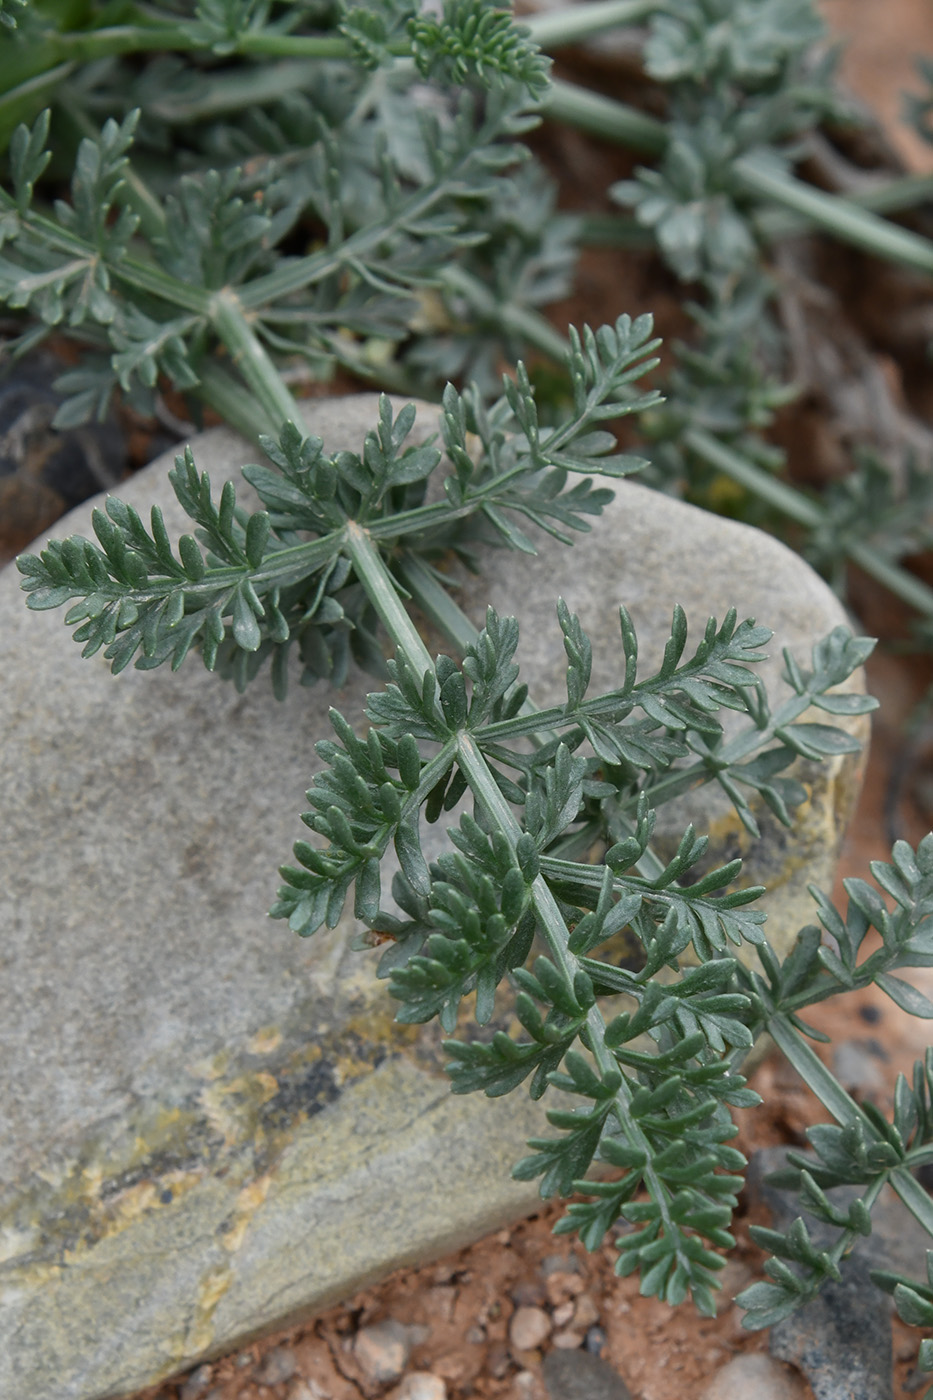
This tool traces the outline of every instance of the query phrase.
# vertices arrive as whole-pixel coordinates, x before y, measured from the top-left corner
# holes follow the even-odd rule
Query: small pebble
[[[293,1382],[286,1395],[286,1400],[327,1400],[327,1393],[320,1388],[313,1380],[305,1380],[299,1378]]]
[[[465,1342],[472,1345],[478,1345],[483,1343],[486,1339],[486,1335],[484,1330],[481,1326],[474,1325],[468,1329],[465,1335]]]
[[[809,1386],[799,1372],[782,1364],[766,1353],[746,1353],[735,1357],[715,1373],[701,1394],[699,1400],[759,1400],[810,1400],[812,1393]]]
[[[590,1294],[584,1292],[577,1297],[572,1315],[574,1326],[584,1331],[600,1320],[600,1308]]]
[[[411,1350],[411,1341],[408,1328],[392,1318],[361,1328],[356,1336],[353,1347],[355,1359],[368,1380],[375,1383],[385,1383],[399,1380],[405,1370]]]
[[[200,1400],[205,1394],[212,1378],[212,1367],[206,1364],[198,1367],[188,1375],[181,1387],[179,1394],[179,1400]]]
[[[630,1391],[610,1364],[583,1350],[557,1350],[547,1353],[542,1364],[542,1374],[550,1400],[633,1400]],[[752,1400],[750,1395],[742,1400]],[[753,1400],[761,1400],[756,1395]]]
[[[562,1327],[569,1323],[574,1316],[575,1307],[574,1303],[568,1301],[555,1309],[553,1313],[553,1322],[555,1326]]]
[[[588,1329],[585,1340],[585,1347],[588,1352],[594,1355],[599,1356],[608,1343],[608,1337],[606,1332],[601,1326],[595,1325]]]
[[[447,1400],[447,1388],[445,1383],[440,1377],[429,1372],[410,1372],[404,1377],[400,1385],[391,1392],[387,1400]]]
[[[584,1281],[579,1274],[565,1271],[555,1271],[546,1277],[546,1288],[549,1301],[554,1308],[566,1300],[574,1298],[584,1291],[585,1286]]]
[[[574,1329],[567,1328],[559,1331],[553,1335],[552,1340],[554,1346],[559,1349],[566,1350],[573,1350],[582,1346],[584,1339],[583,1333]]]
[[[506,1375],[510,1366],[510,1357],[506,1347],[499,1343],[494,1343],[488,1351],[486,1364],[489,1372],[495,1379],[500,1379]]]
[[[516,1306],[540,1306],[546,1302],[547,1296],[543,1283],[537,1279],[525,1279],[518,1282],[512,1290],[510,1295]]]
[[[528,1351],[541,1345],[551,1333],[551,1320],[546,1312],[541,1308],[524,1306],[518,1308],[511,1319],[509,1327],[509,1338],[514,1351]]]
[[[545,1257],[540,1266],[540,1273],[546,1277],[555,1273],[579,1273],[580,1269],[579,1260],[573,1255],[553,1254]]]
[[[256,1372],[256,1379],[259,1383],[270,1387],[286,1382],[294,1377],[298,1369],[297,1363],[293,1350],[284,1346],[276,1346],[265,1354]]]

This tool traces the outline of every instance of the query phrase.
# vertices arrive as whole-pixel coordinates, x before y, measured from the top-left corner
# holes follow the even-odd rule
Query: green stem
[[[848,193],[845,198],[849,204],[877,215],[897,213],[911,209],[933,200],[933,175],[912,175],[895,178],[865,189]],[[784,237],[794,236],[813,227],[813,220],[787,208],[767,207],[755,213],[753,220],[760,236],[772,242]]]
[[[835,1119],[843,1126],[856,1120],[860,1121],[869,1140],[878,1140],[878,1133],[856,1103],[846,1092],[788,1019],[781,1014],[769,1019],[767,1029],[789,1061]],[[933,1236],[933,1200],[917,1182],[906,1167],[900,1166],[879,1175],[875,1196],[886,1179],[929,1235]]]
[[[859,1119],[870,1139],[877,1139],[877,1133],[856,1102],[842,1087],[786,1016],[779,1014],[768,1018],[767,1029],[780,1049],[804,1081],[834,1118],[843,1126]]]
[[[303,421],[299,407],[249,323],[239,299],[231,289],[226,288],[212,295],[210,306],[210,319],[215,331],[230,353],[235,364],[267,416],[276,424],[276,431],[280,430],[283,423],[289,420],[301,428]]]
[[[663,123],[633,108],[560,79],[553,81],[542,103],[542,111],[546,117],[558,120],[602,138],[612,140],[649,154],[662,155],[668,140],[667,130]]]
[[[529,30],[533,40],[545,51],[550,51],[617,28],[639,24],[660,8],[658,0],[590,0],[590,1],[552,12],[519,17],[519,23]]]
[[[800,492],[744,458],[703,429],[689,428],[683,437],[683,443],[700,458],[752,492],[756,497],[807,528],[815,528],[823,523],[824,514],[818,505],[807,498]]]
[[[682,440],[697,456],[741,485],[788,517],[809,528],[816,528],[828,521],[826,511],[790,485],[782,482],[720,442],[703,429],[689,429]],[[885,558],[869,545],[859,542],[851,542],[844,546],[848,558],[892,592],[923,614],[933,617],[933,588]]]
[[[447,589],[442,585],[427,566],[411,551],[405,550],[399,556],[396,567],[401,580],[421,612],[462,655],[478,639],[479,631],[454,601]]]
[[[471,734],[461,733],[458,746],[458,762],[474,795],[488,814],[495,828],[506,834],[513,848],[522,834],[521,828],[510,806],[501,793],[480,749]],[[540,873],[532,883],[531,890],[540,932],[554,961],[570,987],[584,964],[568,950],[569,932],[555,899],[543,877]],[[645,1152],[644,1182],[650,1196],[658,1206],[664,1234],[669,1235],[678,1229],[671,1218],[668,1192],[654,1170],[651,1144],[631,1114],[631,1093],[624,1078],[614,1097],[613,1112],[620,1127],[630,1142]],[[589,1047],[603,1077],[619,1067],[605,1044],[606,1025],[598,1006],[594,1004],[587,1012],[587,1027]]]
[[[546,319],[535,312],[503,300],[477,278],[458,265],[452,264],[441,273],[442,284],[448,291],[462,295],[481,316],[490,318],[507,333],[520,337],[550,357],[560,362],[565,361],[569,350],[567,340]]]
[[[199,383],[196,390],[197,395],[241,435],[257,445],[260,435],[275,435],[281,427],[281,420],[270,415],[259,401],[232,375],[213,359],[209,358],[198,366]],[[302,427],[303,420],[297,424]]]
[[[843,198],[818,190],[791,176],[765,168],[751,156],[743,156],[734,162],[733,171],[741,191],[779,204],[805,216],[815,224],[834,234],[843,241],[889,261],[909,266],[928,274],[933,274],[933,242],[887,221]]]
[[[433,662],[425,645],[400,599],[398,588],[381,555],[366,530],[351,520],[346,527],[347,552],[353,563],[357,576],[396,647],[419,677],[433,670]]]
[[[5,135],[19,119],[27,120],[45,104],[45,96],[67,78],[74,68],[75,64],[66,62],[26,79],[14,87],[0,94],[0,132],[4,139],[0,141],[0,148],[6,144]]]
[[[921,1225],[929,1236],[933,1237],[933,1201],[927,1192],[908,1170],[901,1168],[892,1173],[889,1179],[894,1190]]]

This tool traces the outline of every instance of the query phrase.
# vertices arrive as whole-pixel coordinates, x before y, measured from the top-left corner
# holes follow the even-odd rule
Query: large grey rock
[[[542,1123],[542,1110],[520,1094],[494,1101],[448,1093],[436,1028],[398,1027],[370,956],[345,951],[352,921],[305,943],[266,918],[280,862],[288,857],[334,694],[295,688],[280,706],[260,680],[241,697],[190,661],[180,672],[128,673],[114,680],[101,660],[83,661],[56,614],[28,614],[13,567],[0,574],[0,785],[4,804],[0,891],[0,1043],[4,1066],[0,1096],[0,1395],[35,1400],[87,1400],[132,1390],[345,1294],[395,1266],[448,1250],[535,1206],[534,1186],[509,1180],[509,1168]],[[534,698],[546,702],[564,667],[552,602],[560,591],[599,635],[596,655],[610,680],[601,633],[615,637],[615,605],[625,599],[638,622],[645,665],[659,658],[674,600],[682,601],[696,628],[733,603],[778,629],[774,655],[786,644],[806,663],[813,639],[844,619],[834,597],[796,557],[763,536],[625,483],[590,537],[542,562],[497,553],[485,583],[470,583],[465,600],[479,622],[488,599],[521,615]],[[786,939],[809,915],[801,894],[809,879],[826,885],[858,778],[849,760],[807,777],[810,798],[791,840],[769,829],[757,871],[779,886],[771,905],[773,928]],[[356,447],[376,416],[368,398],[310,405],[309,422],[333,447]],[[195,459],[219,481],[255,454],[230,432],[217,430],[194,441]],[[183,528],[161,460],[126,484],[122,496],[142,508],[161,502],[171,531]],[[706,809],[725,857],[741,839],[724,809]],[[335,702],[359,725],[367,681],[356,676]],[[90,531],[86,505],[55,527],[54,536]],[[779,691],[776,659],[766,668],[770,688]]]

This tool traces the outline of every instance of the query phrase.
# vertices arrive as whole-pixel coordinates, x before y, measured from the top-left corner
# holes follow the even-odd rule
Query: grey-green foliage
[[[485,536],[519,548],[531,548],[518,522],[526,519],[565,541],[607,502],[607,492],[593,488],[587,470],[623,476],[641,463],[615,451],[615,437],[599,428],[603,420],[649,406],[658,396],[633,389],[636,381],[652,364],[651,318],[620,318],[618,325],[576,339],[570,366],[576,397],[575,414],[557,430],[540,429],[532,390],[522,366],[498,403],[485,407],[476,391],[445,393],[441,430],[451,467],[442,501],[425,505],[426,482],[442,456],[435,445],[407,446],[415,415],[410,405],[394,420],[388,399],[382,399],[380,422],[359,453],[326,454],[321,439],[306,437],[289,422],[277,440],[262,440],[272,466],[256,465],[243,470],[266,508],[249,516],[237,508],[233,483],[227,483],[215,504],[210,483],[186,449],[170,476],[176,495],[197,528],[173,552],[157,507],[147,527],[135,510],[112,497],[93,516],[97,544],[77,538],[50,544],[40,557],[20,560],[32,608],[49,608],[79,598],[66,615],[86,656],[102,649],[115,673],[131,663],[145,670],[169,660],[176,669],[193,647],[210,670],[218,667],[242,685],[270,658],[276,693],[284,693],[290,649],[298,650],[305,684],[324,676],[341,684],[350,658],[378,672],[383,665],[372,604],[353,573],[345,526],[354,520],[388,548],[411,548],[429,556]]]
[[[16,28],[18,20],[28,4],[28,0],[0,0],[0,24],[11,30]]]
[[[79,340],[91,354],[62,384],[72,392],[59,417],[61,426],[104,411],[117,386],[140,409],[150,410],[159,374],[167,374],[185,391],[200,389],[200,366],[217,345],[208,294],[222,288],[237,292],[264,347],[275,357],[302,357],[318,377],[340,362],[372,374],[402,346],[413,360],[408,379],[439,387],[452,372],[472,373],[491,391],[490,345],[444,352],[451,312],[434,315],[444,296],[441,274],[459,259],[500,299],[525,307],[564,293],[573,260],[572,221],[553,217],[552,200],[539,177],[523,184],[510,177],[529,152],[515,141],[536,121],[526,110],[546,79],[547,61],[506,16],[481,0],[453,1],[439,18],[419,17],[412,6],[355,6],[329,17],[297,5],[284,17],[268,5],[210,0],[181,22],[187,40],[204,45],[196,60],[158,53],[142,65],[112,55],[63,81],[53,115],[52,143],[81,136],[69,200],[48,211],[41,198],[50,118],[17,129],[10,150],[12,197],[0,201],[0,299]],[[339,41],[356,37],[344,56],[331,61],[291,58],[261,65],[249,57],[249,42],[322,29]],[[283,257],[281,245],[307,228],[320,245],[317,255]],[[366,24],[388,30],[380,53],[361,45]],[[461,300],[455,312],[469,339],[477,314]],[[151,19],[175,20],[171,8]],[[469,85],[488,88],[480,101]]]
[[[189,651],[242,686],[269,660],[278,694],[296,652],[302,681],[345,678],[351,657],[387,680],[368,700],[369,732],[358,736],[336,711],[304,818],[312,839],[298,843],[273,912],[304,936],[338,920],[349,898],[370,939],[389,943],[380,966],[403,1019],[461,1031],[473,997],[478,1027],[490,1026],[500,985],[511,984],[520,1032],[470,1030],[447,1044],[455,1092],[565,1091],[578,1106],[548,1111],[552,1129],[514,1170],[549,1194],[581,1194],[559,1227],[595,1249],[620,1217],[635,1228],[619,1237],[618,1272],[640,1271],[642,1292],[711,1309],[744,1166],[730,1111],[755,1102],[739,1070],[750,1044],[769,1031],[838,1121],[810,1134],[818,1158],[793,1160],[789,1182],[809,1211],[840,1231],[834,1250],[816,1250],[803,1224],[759,1236],[772,1253],[768,1280],[746,1294],[753,1326],[786,1313],[835,1272],[853,1237],[869,1228],[872,1194],[889,1178],[932,1233],[933,1213],[907,1172],[929,1152],[931,1064],[898,1085],[894,1121],[851,1101],[808,1047],[802,1009],[830,994],[874,981],[904,1009],[927,1017],[933,1006],[894,972],[929,963],[933,839],[873,870],[894,911],[864,882],[850,882],[847,919],[817,896],[833,950],[809,927],[783,964],[771,952],[756,889],[737,889],[740,861],[706,870],[707,840],[689,827],[666,865],[651,847],[657,807],[703,782],[718,783],[753,836],[761,803],[786,825],[806,794],[789,765],[852,753],[856,743],[830,721],[867,712],[874,702],[840,688],[872,648],[840,628],[815,646],[810,670],[785,656],[789,697],[774,710],[754,670],[770,634],[750,620],[709,619],[694,646],[679,608],[657,673],[644,675],[631,617],[621,608],[618,685],[591,695],[592,645],[576,617],[556,603],[567,661],[565,702],[535,711],[515,663],[520,624],[493,611],[461,657],[430,657],[402,606],[410,589],[429,601],[442,580],[429,561],[451,549],[468,561],[481,538],[522,551],[569,542],[611,497],[592,477],[622,477],[641,463],[620,451],[607,423],[629,412],[657,413],[658,395],[640,387],[655,348],[648,316],[571,334],[567,369],[572,401],[564,422],[545,424],[523,365],[490,402],[488,346],[443,326],[420,360],[442,346],[457,369],[480,368],[483,386],[444,392],[437,440],[411,442],[415,410],[380,401],[379,420],[356,452],[334,452],[299,428],[274,356],[350,361],[373,341],[402,339],[427,289],[455,316],[465,283],[443,283],[452,258],[505,303],[554,295],[568,265],[567,227],[553,233],[547,191],[511,177],[547,68],[523,33],[479,0],[450,0],[440,17],[417,16],[403,0],[354,7],[272,6],[263,0],[202,0],[149,14],[197,48],[197,72],[173,56],[135,67],[110,57],[71,78],[55,114],[102,130],[79,140],[70,200],[45,205],[48,118],[19,126],[10,146],[11,190],[0,198],[0,294],[43,324],[65,328],[100,356],[72,376],[71,418],[103,405],[115,382],[141,402],[163,373],[181,390],[213,391],[267,454],[245,472],[264,508],[244,513],[228,481],[217,496],[189,450],[177,460],[171,481],[193,529],[174,544],[157,509],[147,520],[116,499],[93,515],[96,543],[75,537],[18,561],[32,608],[61,606],[87,656],[102,650],[114,670],[181,665]],[[736,5],[701,0],[657,18],[647,52],[655,75],[675,83],[669,163],[634,193],[671,254],[713,294],[708,344],[682,363],[681,426],[704,413],[731,432],[767,416],[779,391],[766,378],[740,374],[744,334],[760,317],[763,293],[730,171],[741,152],[787,142],[825,101],[801,65],[815,28],[803,0]],[[254,64],[254,51],[322,27],[334,62]],[[928,1321],[933,1289],[883,1277],[910,1320]],[[429,862],[422,845],[423,826],[459,809],[446,850]],[[825,1194],[843,1181],[866,1188],[844,1213]],[[311,221],[321,246],[296,252],[287,241]],[[244,384],[216,370],[219,345],[242,366]],[[610,941],[621,933],[639,952],[619,966]],[[622,994],[629,1009],[604,1019],[605,998]],[[618,1169],[614,1181],[587,1177],[594,1161]],[[759,950],[760,972],[734,956],[747,944]],[[384,859],[399,863],[385,908]],[[232,116],[247,91],[258,99],[247,119]],[[880,499],[870,472],[856,504]],[[396,650],[384,665],[380,618]],[[727,740],[721,711],[740,717]],[[883,947],[864,954],[870,928]],[[481,92],[449,92],[462,79]]]
[[[793,391],[780,382],[785,368],[780,338],[769,304],[775,288],[764,270],[765,254],[753,220],[753,205],[737,174],[736,161],[749,155],[772,170],[789,170],[805,133],[842,108],[831,86],[832,60],[817,51],[826,30],[811,0],[769,0],[760,4],[738,0],[690,0],[672,12],[661,8],[653,18],[645,52],[645,70],[666,88],[670,104],[665,151],[656,168],[639,168],[634,179],[613,186],[616,201],[634,206],[637,219],[654,233],[661,255],[682,280],[700,284],[704,302],[688,307],[699,328],[693,344],[680,348],[671,388],[669,412],[652,423],[658,481],[672,488],[697,477],[697,468],[680,441],[682,424],[688,420],[772,467],[781,460],[758,436]]]
[[[477,1022],[488,1023],[503,979],[514,982],[522,1036],[451,1042],[451,1076],[456,1092],[505,1093],[527,1078],[536,1097],[555,1085],[580,1099],[579,1109],[548,1114],[557,1137],[537,1140],[517,1174],[541,1178],[544,1194],[584,1191],[596,1201],[574,1206],[566,1222],[592,1249],[620,1216],[639,1227],[622,1243],[619,1271],[640,1270],[643,1288],[676,1303],[689,1294],[708,1312],[739,1184],[729,1110],[755,1101],[729,1056],[749,1046],[760,1003],[740,986],[733,948],[764,943],[758,889],[731,890],[739,861],[692,879],[707,843],[689,828],[668,865],[656,867],[650,845],[655,803],[701,781],[717,781],[753,830],[749,794],[758,793],[784,822],[804,791],[783,773],[793,757],[844,754],[856,745],[839,731],[805,718],[814,704],[831,714],[864,712],[873,701],[835,691],[870,648],[840,629],[816,648],[810,672],[786,659],[792,696],[773,712],[753,669],[770,634],[752,622],[710,621],[693,650],[678,608],[659,672],[641,675],[632,620],[620,612],[620,685],[605,694],[590,695],[591,645],[577,618],[557,606],[567,660],[567,702],[535,712],[516,670],[518,624],[493,613],[460,664],[444,655],[427,665],[403,628],[385,689],[370,696],[365,740],[334,713],[335,738],[318,745],[325,767],[309,792],[311,842],[299,842],[274,911],[303,935],[336,923],[351,892],[356,916],[391,947],[380,965],[405,1021],[439,1019],[448,1033],[456,1029],[464,998],[475,994]],[[99,545],[73,539],[19,562],[33,607],[79,599],[69,614],[88,653],[104,646],[114,666],[178,664],[193,645],[215,666],[227,644],[247,660],[315,632],[326,652],[328,629],[358,625],[342,606],[350,588],[384,611],[393,550],[451,540],[450,526],[473,515],[513,549],[532,549],[521,518],[562,538],[608,500],[584,473],[624,474],[637,464],[620,454],[600,423],[647,401],[635,386],[653,347],[648,319],[614,326],[573,338],[570,366],[575,413],[560,429],[543,429],[523,369],[494,406],[448,389],[440,422],[449,466],[443,501],[424,503],[424,482],[440,461],[433,445],[407,446],[413,411],[393,415],[387,400],[360,453],[332,454],[288,425],[267,449],[271,464],[247,471],[268,510],[238,515],[229,483],[217,502],[189,454],[175,466],[174,489],[198,530],[172,548],[156,511],[149,527],[118,501],[94,518]],[[423,824],[452,809],[469,790],[474,804],[451,831],[449,851],[429,863],[421,846]],[[641,966],[631,971],[604,957],[607,941],[625,927],[642,947]],[[398,860],[393,909],[383,908],[382,864],[390,850]],[[624,1169],[612,1188],[583,1179],[597,1158]],[[604,1022],[599,1003],[623,991],[635,1009]],[[725,707],[746,717],[737,735],[725,741],[718,713]],[[600,839],[608,846],[601,866],[574,857]],[[689,949],[701,966],[683,965]]]
[[[815,1246],[802,1216],[786,1233],[753,1226],[753,1238],[773,1256],[765,1265],[768,1281],[754,1284],[740,1298],[752,1326],[769,1326],[813,1296],[826,1278],[839,1280],[841,1265],[856,1239],[871,1232],[870,1208],[882,1186],[890,1182],[900,1194],[916,1189],[910,1172],[933,1156],[933,1051],[915,1064],[912,1084],[902,1075],[898,1076],[891,1122],[870,1102],[851,1106],[845,1120],[808,1129],[812,1154],[789,1152],[787,1169],[772,1176],[773,1184],[797,1191],[804,1212],[837,1232],[833,1247]],[[837,992],[875,984],[908,1014],[933,1019],[933,1003],[917,988],[893,973],[902,969],[933,966],[933,836],[926,836],[915,851],[903,840],[894,845],[892,863],[871,862],[872,876],[893,905],[892,910],[875,888],[858,878],[845,881],[849,909],[844,919],[826,896],[815,891],[820,919],[833,944],[826,946],[816,925],[802,929],[789,957],[780,965],[769,950],[763,951],[763,973],[740,969],[740,982],[758,1008],[762,1023],[782,1020],[806,1031],[800,1012]],[[862,1187],[862,1194],[842,1205],[825,1194],[839,1185]],[[881,1273],[876,1279],[891,1291],[902,1288],[898,1303],[907,1299],[904,1279]],[[863,956],[866,936],[879,935],[881,945]],[[913,1321],[921,1323],[919,1303]]]
[[[304,935],[337,922],[352,888],[355,915],[391,944],[380,965],[404,1022],[438,1019],[449,1034],[458,1026],[462,1000],[474,992],[479,1025],[492,1019],[497,986],[510,976],[523,1035],[449,1041],[454,1090],[502,1095],[529,1078],[533,1098],[556,1086],[581,1100],[578,1109],[548,1112],[558,1136],[533,1140],[532,1154],[514,1169],[521,1178],[541,1176],[543,1195],[581,1193],[596,1199],[572,1205],[559,1230],[576,1231],[591,1250],[620,1216],[639,1227],[620,1241],[619,1273],[640,1269],[643,1289],[677,1303],[690,1293],[700,1308],[710,1311],[719,1247],[727,1247],[743,1158],[727,1141],[735,1134],[727,1109],[755,1102],[729,1058],[749,1047],[761,1003],[744,988],[732,948],[765,945],[757,888],[723,892],[737,877],[740,861],[689,880],[707,845],[689,828],[666,868],[640,875],[655,821],[650,799],[670,777],[685,785],[716,777],[748,817],[742,786],[757,789],[784,820],[804,790],[777,777],[798,752],[813,758],[849,750],[853,742],[837,729],[800,720],[813,703],[834,714],[862,712],[874,703],[860,695],[831,693],[871,649],[840,629],[815,649],[812,672],[787,660],[794,697],[773,714],[751,670],[769,633],[749,622],[710,622],[694,654],[686,653],[687,620],[677,611],[661,670],[640,679],[634,632],[624,610],[620,619],[625,681],[607,694],[588,696],[591,646],[577,619],[561,604],[557,613],[568,659],[566,704],[530,711],[514,659],[519,627],[493,613],[461,665],[442,655],[422,678],[401,656],[391,663],[388,689],[368,697],[371,730],[365,742],[335,713],[336,738],[317,745],[326,766],[311,788],[305,821],[319,843],[299,841],[273,913]],[[452,848],[429,863],[421,847],[421,826],[454,806],[469,788],[478,801],[448,833]],[[516,827],[503,829],[477,791],[470,767],[481,754],[491,789],[515,810]],[[610,938],[625,927],[636,937],[643,955],[637,972],[604,959]],[[554,853],[572,836],[587,850],[600,836],[610,844],[599,866]],[[556,909],[564,932],[557,948],[534,955],[535,932]],[[397,910],[382,908],[381,865],[393,847],[401,868],[391,883]],[[635,1009],[605,1023],[593,1014],[602,996],[629,996]],[[747,728],[725,743],[717,714],[723,705],[746,714]],[[594,1159],[625,1169],[620,1179],[607,1184],[583,1179]],[[551,737],[530,753],[522,741],[536,730]],[[615,840],[628,814],[631,835]],[[683,966],[691,948],[701,966]]]

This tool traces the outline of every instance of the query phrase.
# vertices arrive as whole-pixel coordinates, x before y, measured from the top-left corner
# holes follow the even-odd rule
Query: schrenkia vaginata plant
[[[791,1154],[784,1182],[835,1236],[817,1248],[801,1217],[787,1233],[758,1229],[769,1277],[741,1295],[750,1327],[766,1326],[809,1299],[871,1227],[870,1209],[887,1182],[932,1235],[933,1206],[912,1171],[933,1157],[933,1052],[897,1085],[893,1120],[849,1097],[808,1044],[807,1006],[873,982],[910,1013],[933,1017],[933,1004],[895,973],[933,963],[933,836],[871,868],[880,889],[851,879],[845,916],[816,894],[821,929],[808,925],[782,962],[768,944],[756,888],[735,888],[741,862],[698,873],[708,843],[690,827],[666,863],[651,846],[657,808],[704,782],[719,785],[753,835],[757,802],[786,824],[806,794],[788,766],[853,752],[858,744],[830,720],[866,714],[875,702],[842,687],[873,645],[840,628],[814,646],[810,669],[785,656],[790,696],[774,709],[754,668],[771,634],[751,621],[709,620],[693,649],[678,608],[659,670],[644,675],[631,618],[620,608],[619,685],[590,695],[591,644],[576,616],[556,602],[567,659],[566,702],[536,709],[517,671],[518,621],[489,612],[479,633],[456,607],[437,562],[451,553],[469,562],[483,541],[530,552],[529,524],[565,545],[612,497],[593,477],[622,478],[643,464],[620,451],[607,422],[659,409],[659,395],[640,386],[657,346],[648,316],[569,334],[567,412],[546,422],[522,363],[494,396],[486,316],[518,269],[524,293],[498,331],[564,350],[532,312],[562,284],[567,247],[547,233],[549,202],[515,172],[537,104],[567,103],[529,33],[481,0],[450,0],[432,17],[399,0],[328,10],[247,0],[101,8],[98,24],[54,24],[44,6],[0,0],[0,20],[28,39],[0,106],[10,137],[10,191],[0,193],[0,294],[9,307],[33,313],[20,350],[54,327],[81,341],[89,358],[66,375],[66,422],[104,405],[115,387],[145,407],[161,377],[213,406],[261,445],[267,462],[244,470],[263,507],[246,513],[228,482],[217,495],[187,448],[170,478],[194,529],[173,545],[157,508],[147,520],[113,497],[92,516],[96,543],[75,537],[17,561],[32,609],[71,605],[66,617],[86,656],[102,651],[114,670],[181,665],[190,652],[243,687],[267,664],[279,696],[296,661],[303,683],[345,680],[351,659],[386,682],[368,698],[369,732],[358,736],[336,711],[303,819],[314,838],[297,844],[273,913],[303,937],[337,923],[350,897],[366,943],[388,942],[380,966],[404,1022],[489,1025],[498,988],[510,985],[522,1032],[447,1041],[454,1091],[564,1090],[577,1105],[548,1112],[555,1136],[534,1140],[516,1175],[542,1179],[542,1194],[579,1195],[558,1227],[594,1249],[620,1219],[618,1272],[639,1272],[642,1292],[710,1311],[742,1179],[731,1111],[757,1102],[740,1072],[751,1045],[769,1033],[835,1120],[809,1133],[815,1155]],[[444,389],[437,441],[411,441],[416,410],[380,400],[379,419],[358,452],[332,452],[305,429],[284,368],[339,363],[390,380],[444,350],[449,374],[476,370],[478,386]],[[15,125],[25,105],[54,92],[63,133],[77,154],[70,199],[44,200],[49,113]],[[479,317],[429,326],[412,361],[378,350],[404,342],[440,292],[462,298]],[[880,1274],[908,1321],[933,1323],[933,1286]],[[566,19],[570,35],[646,14],[652,7],[614,0]],[[430,655],[405,605],[411,599],[461,656]],[[442,856],[426,858],[422,832],[467,799]],[[660,195],[627,190],[646,222],[671,225]],[[730,11],[724,0],[686,6],[701,28]],[[624,930],[641,954],[618,967],[606,946]],[[769,82],[775,71],[748,38],[738,56]],[[674,223],[680,239],[713,257],[715,238]],[[118,107],[132,87],[144,100],[93,129],[92,116]],[[518,235],[529,206],[540,214],[531,252]],[[127,82],[126,55],[161,55]],[[775,0],[756,8],[774,18],[807,6]],[[797,128],[768,110],[768,128],[783,137]],[[711,263],[710,291],[737,296]],[[258,107],[238,124],[227,119],[254,94]],[[295,232],[311,223],[319,236],[309,251]],[[398,863],[385,909],[384,865]],[[733,244],[746,246],[724,203]],[[739,716],[726,737],[720,712]],[[628,1010],[603,1013],[620,993]],[[843,1207],[830,1193],[854,1185]]]

